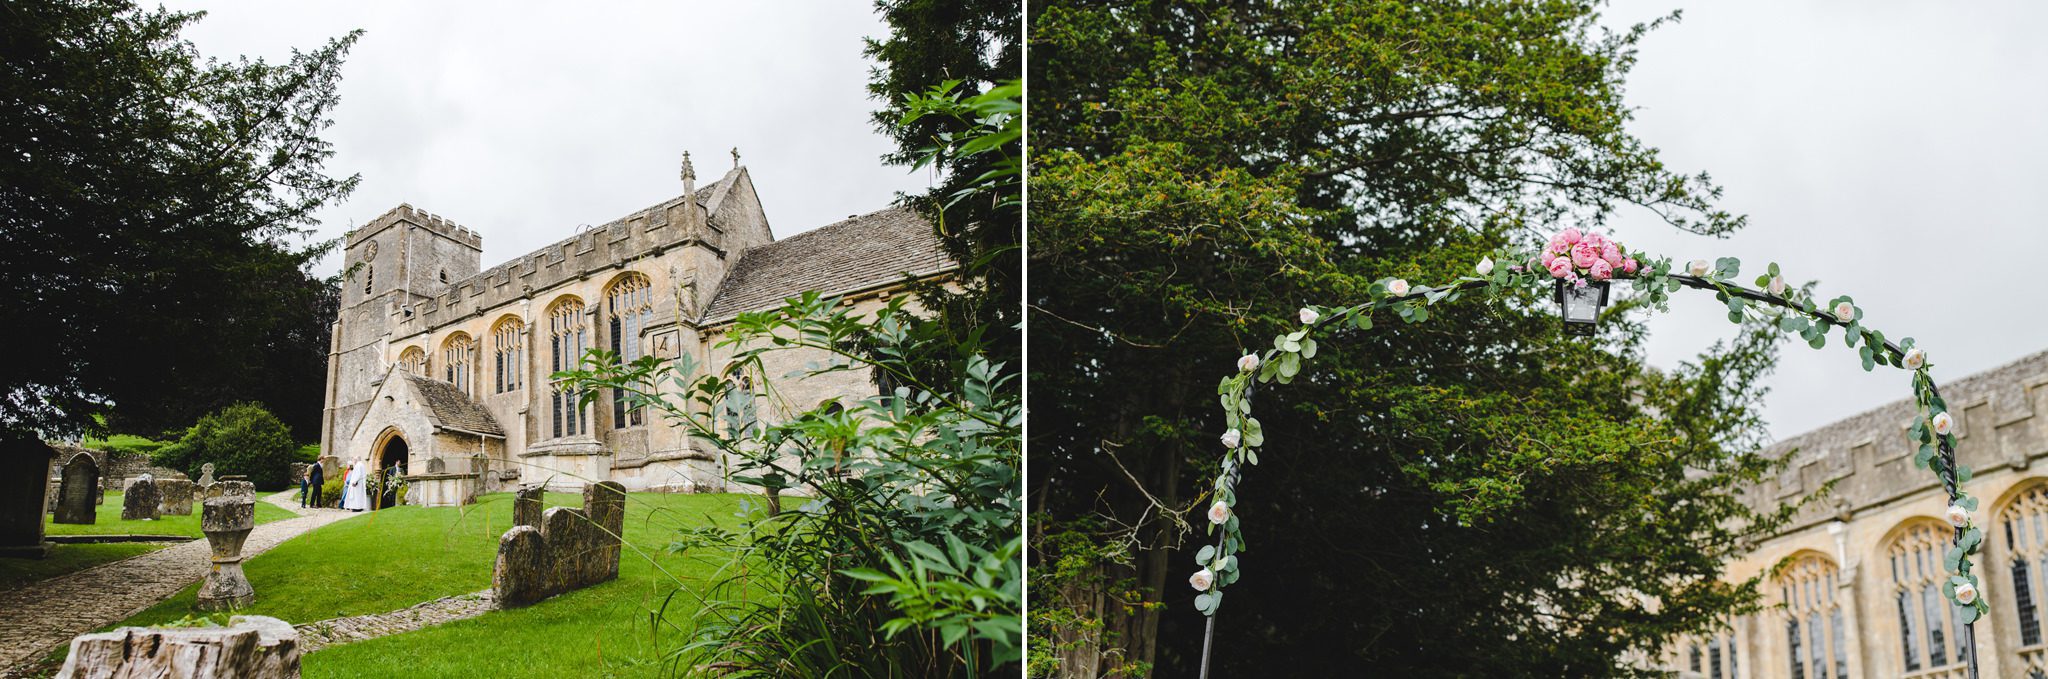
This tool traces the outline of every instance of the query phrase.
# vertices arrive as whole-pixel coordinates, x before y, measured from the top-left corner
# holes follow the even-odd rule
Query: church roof
[[[504,432],[493,416],[479,403],[450,383],[399,371],[408,379],[430,409],[433,416],[441,426],[503,437]]]
[[[908,277],[923,277],[958,267],[944,249],[930,222],[908,208],[895,207],[848,219],[745,251],[724,279],[702,318],[713,323],[735,317],[740,313],[768,308],[808,290],[816,290],[829,296],[854,292],[898,281]]]

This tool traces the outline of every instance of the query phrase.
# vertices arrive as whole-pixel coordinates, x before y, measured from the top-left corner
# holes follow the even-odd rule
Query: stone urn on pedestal
[[[242,568],[242,548],[254,525],[254,496],[230,492],[204,501],[202,513],[202,530],[211,545],[211,568],[197,594],[196,608],[205,611],[220,611],[241,609],[253,604],[255,593]]]

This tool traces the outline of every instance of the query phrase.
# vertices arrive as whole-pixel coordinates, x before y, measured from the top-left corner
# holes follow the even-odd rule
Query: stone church
[[[1731,582],[1762,575],[1765,611],[1729,621],[1719,633],[1681,644],[1664,658],[1665,667],[1686,678],[1787,677],[1825,679],[1872,677],[1948,678],[1965,676],[1960,618],[1940,590],[1951,530],[1943,518],[1948,497],[1930,472],[1916,467],[1905,433],[1916,413],[1907,398],[1774,444],[1771,455],[1792,457],[1780,474],[1746,490],[1745,499],[1757,508],[1774,508],[1833,483],[1832,492],[1805,507],[1790,526],[1729,568]],[[2048,642],[2043,623],[2048,614],[2048,466],[2034,468],[2037,459],[2048,463],[2048,351],[1994,369],[1940,384],[1958,425],[1957,460],[1975,471],[1962,488],[1982,501],[1974,519],[1986,536],[1977,571],[1992,610],[1973,624],[1982,677],[2048,679]],[[1900,394],[1909,394],[1904,373],[1894,372]]]
[[[460,504],[515,483],[544,483],[557,490],[572,490],[594,481],[618,481],[630,490],[693,491],[725,490],[727,460],[653,413],[629,407],[606,393],[587,406],[549,381],[550,373],[574,367],[585,350],[604,347],[630,361],[646,354],[670,359],[687,354],[703,364],[718,365],[727,351],[714,348],[739,313],[778,307],[783,299],[814,289],[859,308],[878,308],[913,280],[948,276],[955,268],[929,223],[911,211],[892,207],[776,240],[747,170],[738,164],[714,182],[701,186],[685,153],[680,195],[488,269],[481,268],[482,235],[436,215],[402,204],[347,235],[340,312],[333,327],[321,444],[341,465],[365,461],[377,469],[403,468],[409,483],[408,502],[429,505]],[[873,395],[878,387],[864,374],[848,371],[775,384],[804,403]],[[817,357],[780,357],[792,370]]]

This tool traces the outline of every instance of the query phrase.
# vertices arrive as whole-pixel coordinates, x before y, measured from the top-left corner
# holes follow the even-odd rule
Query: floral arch
[[[1241,356],[1235,373],[1221,379],[1217,391],[1228,429],[1220,438],[1224,449],[1207,516],[1215,543],[1203,546],[1195,556],[1200,568],[1188,581],[1198,592],[1194,604],[1207,618],[1201,672],[1205,678],[1215,621],[1226,587],[1242,577],[1235,556],[1244,546],[1242,521],[1230,509],[1236,503],[1238,482],[1247,467],[1257,465],[1264,438],[1251,398],[1256,384],[1291,382],[1318,353],[1316,336],[1348,327],[1370,331],[1381,312],[1409,324],[1429,321],[1432,306],[1482,292],[1494,297],[1523,290],[1549,294],[1559,303],[1567,333],[1590,334],[1615,284],[1627,283],[1636,294],[1662,310],[1672,293],[1685,288],[1713,292],[1727,307],[1730,320],[1739,324],[1753,313],[1798,336],[1814,349],[1825,347],[1830,333],[1840,328],[1842,341],[1855,349],[1866,372],[1884,365],[1909,372],[1918,413],[1906,436],[1918,447],[1915,464],[1937,475],[1950,500],[1945,514],[1952,531],[1942,561],[1941,594],[1962,608],[1962,632],[1971,678],[1977,674],[1971,623],[1988,611],[1971,555],[1981,551],[1985,533],[1972,519],[1980,501],[1959,488],[1972,477],[1970,468],[1954,462],[1955,421],[1931,377],[1927,356],[1909,337],[1896,341],[1863,323],[1863,312],[1847,294],[1821,302],[1805,289],[1788,286],[1775,262],[1747,288],[1737,282],[1741,265],[1739,259],[1695,260],[1678,269],[1672,260],[1629,249],[1601,234],[1566,228],[1538,249],[1501,249],[1478,261],[1473,273],[1436,287],[1415,286],[1397,277],[1373,282],[1365,302],[1341,307],[1309,306],[1299,310],[1300,327],[1274,338],[1271,348]]]

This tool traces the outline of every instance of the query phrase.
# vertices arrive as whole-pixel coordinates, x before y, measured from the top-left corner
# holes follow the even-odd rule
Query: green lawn
[[[140,436],[124,434],[115,434],[102,439],[88,437],[81,442],[82,447],[99,450],[114,450],[146,454],[152,453],[171,442],[165,441],[157,441]]]
[[[0,559],[0,590],[12,589],[26,584],[161,549],[174,543],[110,543],[106,544],[55,544],[49,557],[42,559]]]
[[[652,639],[650,615],[681,582],[690,587],[701,586],[719,565],[709,558],[668,556],[664,551],[681,525],[731,524],[743,495],[636,494],[629,495],[626,532],[628,543],[619,580],[566,594],[524,609],[492,612],[480,617],[396,636],[331,648],[306,656],[303,669],[307,677],[397,676],[466,677],[654,676],[662,674],[661,656],[679,642],[672,630]],[[401,507],[352,518],[301,536],[247,562],[244,567],[258,595],[255,606],[240,613],[270,615],[298,624],[333,617],[395,610],[439,597],[489,588],[497,541],[510,523],[510,494],[485,496],[480,504],[460,509]],[[189,616],[195,586],[120,624],[153,624]],[[680,624],[697,607],[686,590],[665,614],[668,621]],[[581,504],[578,494],[548,494],[549,506]]]
[[[116,491],[107,491],[104,503],[96,507],[96,524],[59,524],[52,521],[53,515],[45,515],[45,533],[51,535],[117,535],[124,534],[175,535],[193,538],[203,537],[200,527],[200,502],[195,500],[193,513],[189,515],[167,515],[155,520],[121,520],[123,493]],[[295,514],[259,499],[256,503],[256,522],[260,524],[296,516]]]

